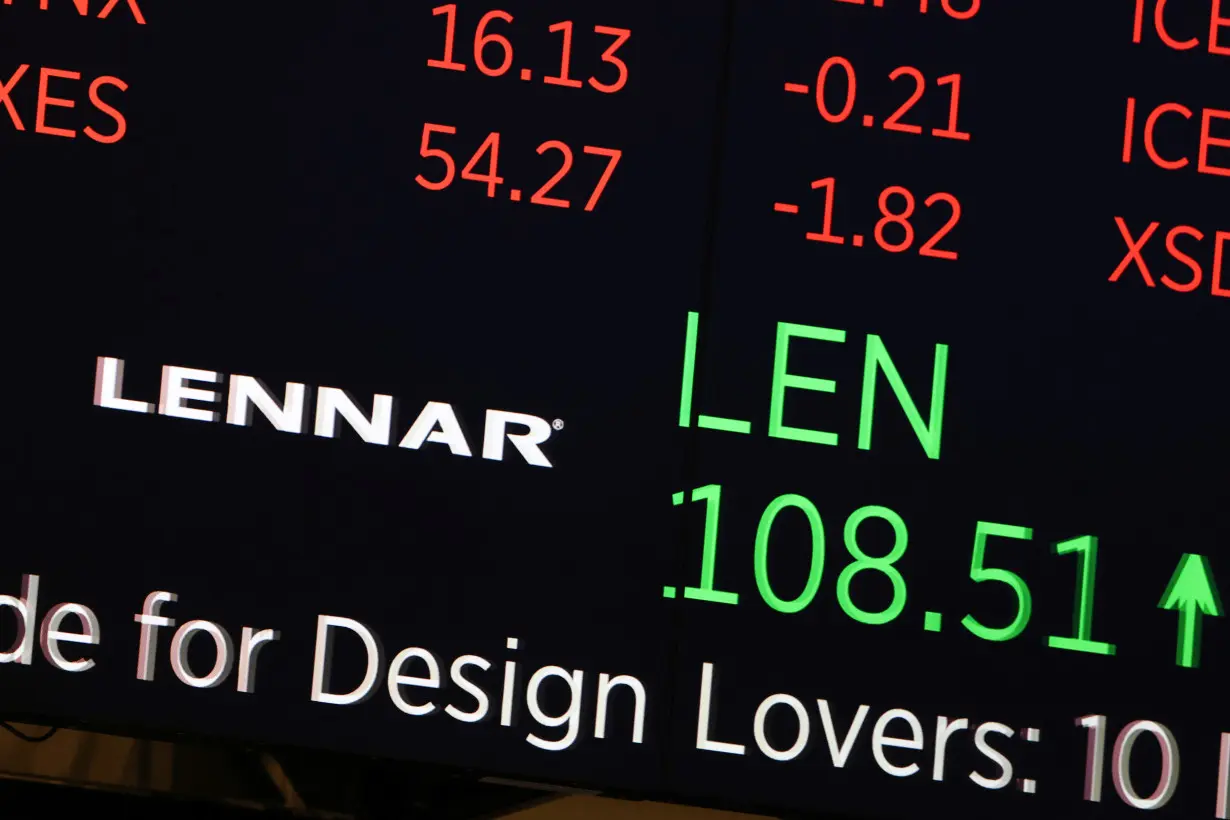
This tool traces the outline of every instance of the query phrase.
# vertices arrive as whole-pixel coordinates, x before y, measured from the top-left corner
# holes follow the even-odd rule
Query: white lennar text
[[[93,401],[96,406],[135,413],[155,414],[203,422],[225,422],[230,425],[251,426],[255,409],[278,431],[297,434],[308,434],[310,394],[316,395],[311,431],[317,437],[332,438],[337,436],[339,419],[369,444],[392,445],[394,397],[380,394],[373,395],[370,416],[344,389],[322,386],[312,389],[301,383],[287,383],[279,399],[257,377],[230,374],[224,416],[220,409],[223,399],[220,387],[229,377],[216,372],[171,365],[162,367],[161,388],[157,403],[123,397],[124,360],[98,356]],[[504,461],[507,442],[530,465],[549,468],[553,466],[540,447],[552,436],[552,424],[539,416],[487,408],[481,445],[482,459]],[[451,404],[431,400],[422,409],[396,446],[417,450],[427,443],[446,445],[454,456],[473,457],[473,450]],[[219,409],[200,407],[215,404]]]

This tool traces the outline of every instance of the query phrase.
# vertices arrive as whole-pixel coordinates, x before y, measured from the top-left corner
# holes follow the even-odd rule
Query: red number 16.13
[[[511,25],[514,20],[513,14],[498,9],[489,11],[482,16],[475,31],[473,45],[473,57],[479,72],[490,77],[499,77],[508,73],[514,65],[514,45],[504,34],[488,31],[496,21]],[[631,30],[607,26],[598,25],[593,28],[595,33],[616,38],[601,55],[601,60],[614,68],[614,77],[610,82],[594,77],[588,78],[588,85],[601,92],[613,94],[623,89],[627,83],[629,74],[628,65],[616,54],[631,37]],[[560,34],[563,39],[558,76],[543,76],[542,81],[546,84],[580,89],[585,84],[570,76],[572,57],[574,22],[569,20],[548,26],[548,32]],[[457,16],[457,3],[437,7],[431,11],[434,16],[446,16],[445,39],[442,59],[427,59],[429,67],[465,72],[467,65],[454,59]],[[533,80],[534,70],[526,66],[518,74],[523,81]],[[488,62],[492,49],[498,49],[498,63]]]

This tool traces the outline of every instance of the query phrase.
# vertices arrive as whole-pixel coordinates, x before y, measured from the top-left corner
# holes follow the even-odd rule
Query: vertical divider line
[[[692,396],[702,395],[706,372],[707,335],[704,328],[713,304],[718,231],[722,207],[722,180],[726,157],[727,129],[732,80],[733,39],[737,0],[722,0],[722,24],[718,46],[719,58],[718,84],[715,99],[712,151],[708,185],[709,189],[699,270],[699,334]],[[704,605],[685,600],[681,595],[674,600],[668,644],[667,693],[664,724],[666,729],[661,752],[663,786],[670,792],[675,769],[673,751],[678,732],[683,731],[685,737],[691,734],[696,712],[687,693],[690,671],[680,668],[685,606]],[[676,489],[685,492],[685,502],[676,519],[674,577],[671,582],[681,589],[689,583],[686,574],[690,547],[699,555],[701,531],[690,521],[690,492],[698,483],[698,428],[694,421],[685,429],[680,474],[685,486]],[[679,327],[683,328],[683,316],[679,316]]]

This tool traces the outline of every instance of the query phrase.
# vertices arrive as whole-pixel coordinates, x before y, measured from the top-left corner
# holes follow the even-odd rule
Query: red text
[[[1161,284],[1171,290],[1183,293],[1193,292],[1200,288],[1204,280],[1204,269],[1196,258],[1178,245],[1181,240],[1185,247],[1207,260],[1206,234],[1193,226],[1182,225],[1170,229],[1162,239],[1159,222],[1153,222],[1136,236],[1123,218],[1116,216],[1115,221],[1127,249],[1124,256],[1109,278],[1110,282],[1118,282],[1125,273],[1134,268],[1149,289],[1157,287],[1157,281],[1146,260],[1145,250],[1155,238],[1164,243],[1169,256],[1187,269],[1179,274],[1179,269],[1171,265],[1168,271],[1160,276]],[[1230,289],[1222,288],[1222,276],[1226,245],[1230,238],[1230,231],[1216,231],[1212,238],[1212,263],[1210,269],[1210,292],[1213,296],[1230,297]],[[1171,278],[1171,271],[1179,278]]]
[[[125,7],[138,24],[145,25],[146,21],[137,0],[124,0]],[[97,19],[107,19],[117,7],[121,4],[121,0],[106,0],[97,15]],[[71,0],[80,16],[89,16],[91,0]],[[49,0],[38,0],[40,10],[49,10]],[[14,0],[4,0],[4,5],[13,5]],[[66,0],[57,0],[57,2],[66,2]],[[32,2],[35,0],[25,0],[25,2]]]
[[[1149,25],[1164,44],[1173,50],[1184,51],[1198,48],[1203,43],[1197,33],[1188,31],[1180,32],[1172,31],[1167,24],[1167,9],[1169,0],[1137,0],[1134,25],[1133,42],[1138,44],[1142,42],[1146,25],[1146,8],[1152,8],[1152,18]],[[1230,56],[1230,17],[1224,15],[1222,8],[1222,0],[1212,0],[1207,40],[1207,49],[1209,53]]]
[[[483,15],[478,22],[473,39],[473,59],[478,72],[490,77],[503,77],[515,66],[514,44],[504,34],[491,30],[496,22],[505,25],[514,23],[514,15],[502,10],[492,10]],[[598,25],[592,28],[596,34],[609,39],[600,59],[609,67],[608,76],[590,76],[586,82],[590,87],[604,93],[612,94],[624,89],[629,77],[629,67],[618,54],[631,36],[631,30]],[[574,23],[570,20],[550,25],[547,31],[560,36],[560,56],[551,70],[559,73],[542,72],[542,82],[551,85],[582,89],[586,84],[571,75]],[[445,32],[442,58],[426,60],[429,67],[464,72],[469,66],[454,59],[458,8],[456,3],[433,8],[432,16],[445,16]],[[515,73],[522,81],[532,81],[535,76],[534,68],[524,67]]]
[[[846,122],[854,111],[858,92],[858,82],[854,66],[844,57],[834,56],[824,62],[818,72],[815,89],[815,103],[822,118],[831,123]],[[912,66],[900,66],[887,75],[891,82],[902,81],[907,88],[913,86],[904,102],[884,119],[880,127],[886,130],[919,135],[924,134],[924,126],[904,121],[908,113],[924,95],[927,82],[922,72]],[[948,87],[949,105],[946,127],[929,129],[932,136],[969,142],[971,134],[958,129],[958,125],[962,78],[960,74],[951,74],[936,79],[936,86]],[[808,94],[812,91],[806,84],[784,83],[785,92]],[[866,113],[861,119],[863,126],[870,128],[876,125],[876,115]],[[838,91],[831,90],[830,80],[839,76],[836,89],[844,89],[844,96]]]
[[[872,237],[880,248],[891,253],[904,253],[915,245],[916,233],[913,221],[917,208],[917,199],[912,192],[902,186],[891,186],[881,191],[878,202],[881,219],[872,226]],[[936,193],[925,198],[923,205],[928,209],[938,205],[948,207],[949,213],[947,220],[932,236],[919,247],[918,255],[955,261],[959,257],[956,251],[941,249],[936,246],[959,224],[962,212],[960,203],[952,194]],[[834,177],[812,181],[811,190],[825,192],[823,227],[821,232],[805,232],[806,240],[844,246],[848,237],[833,233],[836,184]],[[787,203],[774,203],[774,210],[779,213],[799,214],[799,206]],[[849,238],[852,246],[859,248],[864,247],[866,238],[862,233],[857,233]]]
[[[101,133],[88,124],[81,130],[84,135],[95,142],[110,144],[120,141],[126,135],[127,125],[124,116],[101,97],[107,87],[112,86],[122,93],[128,89],[128,85],[118,77],[104,76],[96,78],[85,87],[79,72],[44,67],[32,71],[28,64],[22,64],[6,80],[0,79],[0,105],[6,110],[14,129],[21,131],[27,130],[27,121],[32,121],[35,133],[74,139],[78,136],[77,129],[66,126],[80,121],[80,117],[75,118],[59,109],[77,109],[77,100],[84,95],[92,107],[113,120],[114,124],[108,133]],[[10,95],[22,81],[38,83],[37,101],[33,112],[27,111],[24,118]]]
[[[981,0],[940,0],[939,5],[948,16],[955,19],[964,20],[974,17],[980,10]],[[844,0],[834,0],[838,2],[860,6],[869,5],[880,8],[885,7],[885,0]],[[933,7],[933,0],[916,0],[920,13],[927,14]],[[958,6],[965,6],[959,9]]]
[[[1196,170],[1202,174],[1230,177],[1230,154],[1223,154],[1225,165],[1218,165],[1212,156],[1212,149],[1230,149],[1230,111],[1214,109],[1203,109],[1200,116],[1200,127]],[[1164,157],[1157,148],[1155,141],[1155,131],[1163,119],[1178,125],[1177,119],[1190,121],[1196,118],[1195,112],[1181,104],[1172,102],[1160,105],[1153,109],[1144,120],[1143,133],[1143,144],[1148,158],[1158,167],[1168,170],[1179,170],[1191,165],[1190,155]],[[1134,160],[1138,115],[1136,98],[1129,98],[1127,103],[1123,152],[1123,163],[1130,163]],[[1213,131],[1220,127],[1222,136],[1217,136]]]
[[[488,197],[495,198],[499,187],[507,180],[499,175],[501,136],[499,132],[491,132],[461,170],[460,179],[485,183]],[[422,174],[416,175],[416,181],[427,190],[440,191],[450,187],[457,177],[457,163],[449,151],[431,146],[434,135],[456,136],[457,129],[451,126],[427,123],[422,132],[420,156],[440,163],[440,179],[431,179]],[[530,196],[529,203],[567,209],[572,207],[571,200],[550,195],[554,189],[571,172],[574,161],[574,153],[568,145],[558,140],[551,140],[538,145],[537,154],[541,156],[549,153],[558,154],[559,166],[551,177]],[[622,150],[591,146],[583,146],[583,154],[606,158],[605,168],[583,208],[591,213],[596,207],[622,157]],[[509,188],[508,199],[513,202],[522,202],[523,192],[519,187]]]

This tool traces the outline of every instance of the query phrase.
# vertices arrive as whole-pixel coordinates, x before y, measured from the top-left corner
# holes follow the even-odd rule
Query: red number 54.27
[[[491,132],[462,169],[461,178],[465,180],[487,183],[487,196],[493,198],[497,195],[498,187],[507,181],[499,176],[500,132]],[[415,180],[427,190],[440,191],[449,187],[457,178],[457,166],[453,156],[443,149],[430,146],[433,134],[456,135],[457,129],[451,126],[427,123],[422,133],[420,155],[427,159],[438,160],[443,166],[443,176],[433,180],[420,173]],[[572,204],[570,200],[547,196],[571,171],[574,161],[573,150],[566,144],[555,139],[541,144],[537,149],[539,156],[554,150],[562,155],[561,167],[530,198],[530,203],[561,208],[571,208]],[[606,167],[584,208],[589,213],[595,209],[622,157],[622,150],[591,146],[583,146],[584,154],[606,157]],[[510,191],[510,199],[517,202],[521,199],[521,190],[513,187]],[[485,173],[479,171],[479,163],[487,157]]]

